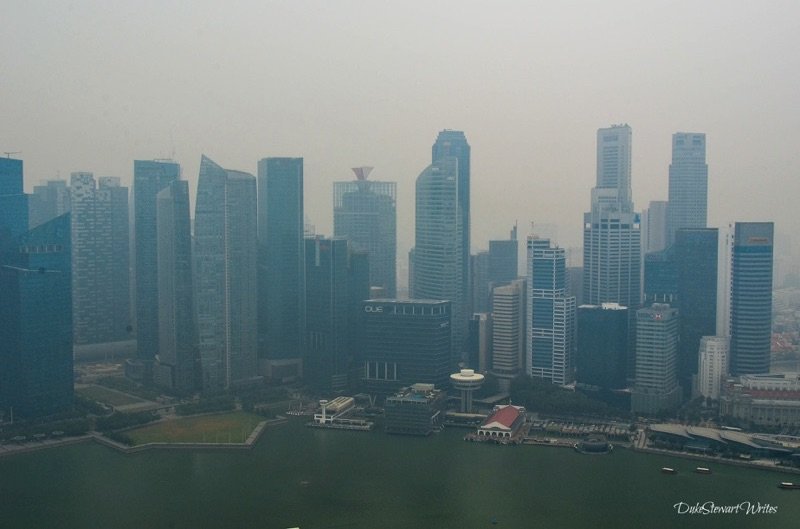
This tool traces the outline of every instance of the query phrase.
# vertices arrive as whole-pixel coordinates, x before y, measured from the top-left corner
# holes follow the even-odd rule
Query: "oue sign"
[[[364,306],[364,311],[368,313],[382,313],[383,311],[383,307],[381,306]]]

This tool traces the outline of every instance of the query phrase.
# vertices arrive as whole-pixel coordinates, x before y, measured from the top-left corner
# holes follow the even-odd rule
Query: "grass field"
[[[254,429],[257,424],[264,420],[263,417],[244,412],[236,412],[196,417],[181,418],[147,426],[125,432],[133,440],[135,445],[153,442],[174,442],[239,443],[244,442]]]
[[[80,395],[93,400],[113,406],[121,406],[145,402],[142,399],[132,396],[97,385],[90,385],[76,390]]]

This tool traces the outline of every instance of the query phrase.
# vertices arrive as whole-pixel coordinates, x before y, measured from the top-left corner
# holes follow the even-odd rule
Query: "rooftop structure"
[[[451,374],[450,379],[454,389],[459,390],[461,397],[461,413],[472,413],[472,394],[482,386],[485,378],[482,374],[476,373],[471,369],[461,369],[459,373]]]
[[[518,432],[525,420],[525,408],[520,406],[508,405],[496,406],[494,410],[481,425],[478,430],[478,436],[497,438],[511,438]]]

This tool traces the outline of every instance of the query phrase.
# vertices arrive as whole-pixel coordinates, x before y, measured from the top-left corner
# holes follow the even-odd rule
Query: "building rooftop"
[[[505,405],[497,409],[482,423],[481,428],[492,428],[511,429],[514,423],[525,409],[523,408],[511,405]]]

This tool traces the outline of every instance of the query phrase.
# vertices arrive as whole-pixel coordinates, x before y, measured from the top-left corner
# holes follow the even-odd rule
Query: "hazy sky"
[[[580,246],[582,219],[595,178],[595,129],[624,121],[633,128],[633,190],[637,211],[651,200],[666,200],[672,132],[706,132],[710,187],[709,221],[713,226],[732,220],[774,220],[779,232],[799,233],[800,158],[800,3],[795,1],[484,1],[377,2],[373,1],[73,1],[4,1],[0,37],[0,151],[22,151],[28,191],[40,180],[80,170],[131,179],[134,159],[173,158],[181,164],[194,196],[201,152],[228,168],[256,172],[257,159],[269,156],[304,156],[306,212],[321,233],[332,233],[331,182],[352,179],[351,166],[374,165],[373,179],[398,181],[399,257],[413,244],[414,180],[430,161],[430,147],[441,128],[463,129],[472,147],[472,248],[487,248],[487,239],[503,237],[516,218],[524,237],[531,221],[558,224],[562,246]]]

